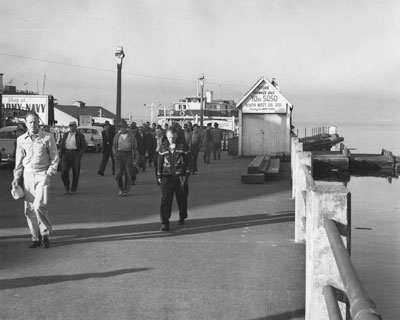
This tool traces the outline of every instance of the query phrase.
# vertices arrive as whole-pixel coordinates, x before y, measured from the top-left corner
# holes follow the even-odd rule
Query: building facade
[[[291,119],[293,106],[280,91],[278,87],[274,85],[263,76],[250,89],[236,105],[239,115],[239,129],[238,156],[250,156],[263,155],[280,152],[290,152],[291,124]]]

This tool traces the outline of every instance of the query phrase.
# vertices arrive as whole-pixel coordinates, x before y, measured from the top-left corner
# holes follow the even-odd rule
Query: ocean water
[[[373,177],[351,177],[347,187],[351,193],[352,223],[351,221],[352,242],[351,246],[352,260],[367,294],[375,303],[384,320],[400,319],[400,272],[400,179],[389,180],[385,178]],[[400,123],[387,121],[367,124],[341,124],[333,123],[337,128],[339,135],[344,137],[344,144],[355,153],[380,153],[382,148],[392,151],[394,155],[400,156]],[[299,130],[299,137],[303,135],[305,129],[309,136],[314,128],[331,124],[303,123],[295,125]]]

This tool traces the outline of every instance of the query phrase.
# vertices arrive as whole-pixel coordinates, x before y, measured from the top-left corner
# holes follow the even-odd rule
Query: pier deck
[[[174,203],[170,233],[159,232],[159,218],[160,188],[155,184],[153,167],[139,173],[137,182],[128,197],[119,198],[115,181],[108,166],[105,178],[95,174],[101,157],[97,154],[84,154],[79,187],[77,195],[64,195],[59,172],[52,180],[50,213],[55,229],[49,249],[27,249],[30,241],[21,203],[9,197],[10,170],[0,169],[0,254],[0,287],[0,319],[253,319],[304,319],[305,287],[304,245],[294,243],[294,202],[291,197],[290,163],[281,163],[279,179],[255,185],[242,184],[240,175],[249,163],[249,158],[239,159],[224,152],[222,158],[207,165],[199,161],[199,174],[190,178],[189,217],[185,225],[177,226],[178,214]]]

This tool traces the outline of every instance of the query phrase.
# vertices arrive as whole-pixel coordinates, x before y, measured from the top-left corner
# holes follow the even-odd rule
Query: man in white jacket
[[[50,176],[56,175],[59,158],[55,140],[53,134],[39,130],[39,118],[37,114],[31,113],[27,113],[26,120],[27,132],[17,138],[16,156],[16,160],[14,172],[14,178],[12,182],[14,186],[18,185],[21,177],[23,176],[24,191],[25,195],[24,202],[24,211],[32,237],[32,242],[29,248],[35,248],[41,245],[45,248],[49,248],[49,235],[52,230],[51,223],[49,219],[47,205],[49,196]]]

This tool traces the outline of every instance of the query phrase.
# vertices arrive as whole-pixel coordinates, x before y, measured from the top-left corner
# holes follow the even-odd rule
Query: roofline
[[[272,83],[267,79],[263,76],[251,87],[251,88],[239,101],[236,105],[236,109],[238,109],[241,105],[255,89],[255,88],[259,86],[262,81],[264,81],[272,85]],[[293,105],[280,90],[278,90],[280,94],[284,97],[289,104],[293,106]]]

